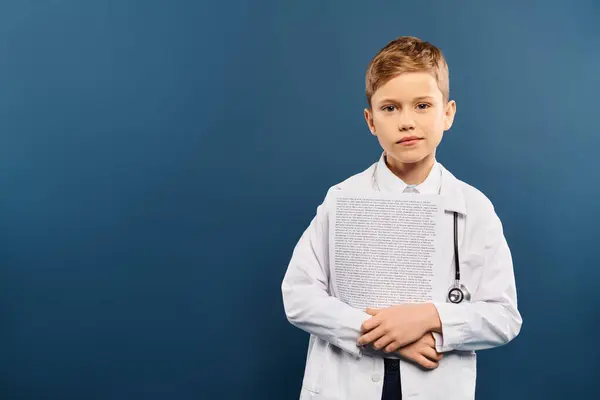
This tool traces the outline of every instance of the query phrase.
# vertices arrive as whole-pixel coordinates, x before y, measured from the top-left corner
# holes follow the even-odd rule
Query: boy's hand
[[[393,352],[420,339],[426,333],[430,331],[437,331],[441,326],[437,310],[433,304],[427,303],[419,304],[404,304],[381,309],[375,309],[367,308],[366,312],[373,316],[362,324],[361,329],[362,336],[358,339],[358,345],[365,345],[373,342],[373,348],[377,350],[383,349],[387,352]]]
[[[437,352],[435,346],[435,340],[431,332],[428,332],[417,341],[398,350],[398,353],[405,358],[418,364],[427,369],[436,369],[439,365],[439,361],[443,358],[443,354]]]

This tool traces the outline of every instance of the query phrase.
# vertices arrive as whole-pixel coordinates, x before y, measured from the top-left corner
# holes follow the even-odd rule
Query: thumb
[[[367,308],[366,311],[368,314],[373,316],[378,314],[380,311],[380,309],[372,308]]]

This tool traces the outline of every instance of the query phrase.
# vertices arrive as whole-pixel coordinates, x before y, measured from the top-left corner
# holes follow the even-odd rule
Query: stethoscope
[[[454,211],[454,251],[455,273],[455,278],[453,283],[449,289],[446,300],[451,303],[458,304],[464,301],[471,301],[471,295],[465,285],[460,282],[460,267],[458,245],[458,213]],[[376,173],[378,166],[376,163],[372,177],[373,186],[376,186],[376,190],[381,191],[376,179]],[[441,194],[441,183],[440,188],[438,194]],[[441,170],[439,174],[442,174]]]
[[[454,250],[455,272],[455,280],[453,284],[450,288],[447,297],[448,302],[458,304],[465,300],[470,302],[471,298],[470,293],[464,285],[460,283],[460,273],[458,245],[458,213],[454,211]]]

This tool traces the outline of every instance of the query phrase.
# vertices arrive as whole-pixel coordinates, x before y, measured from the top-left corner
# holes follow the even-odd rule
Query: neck
[[[385,160],[386,164],[391,171],[405,183],[408,185],[418,185],[424,182],[431,171],[435,162],[435,159],[433,154],[426,157],[422,160],[415,163],[403,163],[390,157],[389,158],[386,153]]]

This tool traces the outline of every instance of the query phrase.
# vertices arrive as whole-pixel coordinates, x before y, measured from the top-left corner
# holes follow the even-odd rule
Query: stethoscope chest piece
[[[451,303],[458,304],[464,301],[471,301],[471,295],[465,286],[462,284],[455,283],[450,289],[448,293],[447,300]]]

